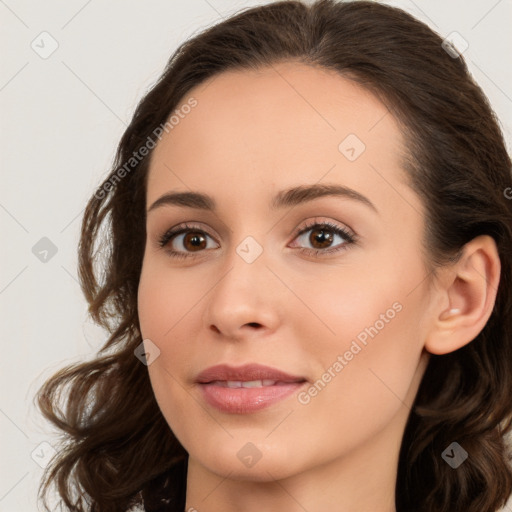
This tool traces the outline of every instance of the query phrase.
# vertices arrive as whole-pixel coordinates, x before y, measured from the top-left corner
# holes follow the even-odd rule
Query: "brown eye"
[[[205,249],[207,244],[206,239],[201,232],[187,232],[183,238],[182,244],[185,249],[192,252],[200,250]]]
[[[329,247],[332,243],[334,239],[334,236],[330,228],[324,229],[326,228],[317,229],[312,229],[309,237],[309,241],[313,247],[313,248],[318,249]]]
[[[356,235],[351,233],[343,227],[327,222],[314,222],[301,230],[296,237],[293,247],[298,247],[307,254],[323,255],[334,253],[339,250],[345,249],[351,244],[355,243],[356,239]]]
[[[214,248],[219,248],[213,237],[203,230],[196,227],[184,224],[167,231],[159,238],[158,243],[161,248],[168,247],[168,252],[171,257],[189,257],[194,256],[193,252],[198,255],[206,250]]]

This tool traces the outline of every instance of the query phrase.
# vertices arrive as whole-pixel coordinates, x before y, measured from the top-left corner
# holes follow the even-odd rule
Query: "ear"
[[[433,310],[434,315],[425,340],[425,349],[430,353],[439,355],[452,352],[464,346],[476,338],[483,329],[491,314],[495,303],[500,277],[501,267],[498,250],[494,239],[488,235],[481,235],[468,242],[464,247],[460,260],[452,266],[443,268],[436,293],[435,306]]]

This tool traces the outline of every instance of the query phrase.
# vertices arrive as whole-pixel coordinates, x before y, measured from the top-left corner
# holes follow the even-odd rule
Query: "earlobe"
[[[494,308],[499,282],[501,267],[497,247],[493,238],[487,235],[480,235],[466,244],[460,259],[454,266],[445,270],[441,285],[437,291],[439,308],[433,310],[433,316],[428,334],[425,341],[425,349],[430,353],[440,355],[452,352],[466,345],[476,338],[485,326]]]

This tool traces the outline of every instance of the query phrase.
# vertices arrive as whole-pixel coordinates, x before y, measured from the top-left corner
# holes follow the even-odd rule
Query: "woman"
[[[292,0],[245,10],[185,42],[171,58],[162,77],[140,103],[119,145],[115,167],[91,198],[84,215],[79,251],[81,284],[94,319],[111,333],[97,359],[65,369],[48,381],[38,395],[43,414],[67,435],[67,443],[47,473],[43,491],[54,485],[68,510],[123,511],[138,506],[147,511],[168,510],[226,511],[287,510],[490,512],[503,507],[512,490],[510,447],[505,436],[511,429],[512,397],[512,230],[511,163],[495,116],[480,88],[472,81],[462,57],[429,28],[401,10],[373,2],[321,0],[310,5]]]

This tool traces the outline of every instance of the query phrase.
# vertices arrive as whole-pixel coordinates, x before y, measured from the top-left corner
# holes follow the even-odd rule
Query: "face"
[[[407,186],[400,162],[405,146],[395,119],[374,96],[334,72],[290,62],[255,71],[226,72],[190,91],[182,105],[195,103],[159,142],[152,155],[147,184],[147,238],[138,296],[140,327],[149,352],[160,351],[148,368],[156,399],[170,427],[195,463],[207,471],[243,479],[266,480],[290,476],[361,453],[395,453],[425,365],[423,338],[429,306],[429,292],[421,246],[425,210],[416,193]],[[209,197],[201,202],[182,196],[155,202],[167,194],[195,192]],[[207,368],[226,364],[234,371],[205,374]],[[235,370],[250,364],[267,366],[240,373]]]

